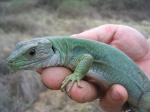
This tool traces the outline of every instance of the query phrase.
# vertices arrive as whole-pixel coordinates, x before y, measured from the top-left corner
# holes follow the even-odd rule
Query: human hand
[[[123,51],[124,52],[136,62],[139,66],[146,74],[150,74],[150,70],[148,69],[148,65],[150,65],[150,49],[149,51],[150,46],[148,45],[149,41],[145,39],[143,35],[134,29],[130,27],[121,25],[117,25],[107,24],[109,25],[104,25],[84,32],[79,34],[73,35],[76,37],[92,39],[94,40],[103,42],[111,45]],[[103,99],[104,100],[100,100],[100,104],[103,109],[107,112],[120,112],[122,108],[123,103],[124,104],[128,97],[127,92],[123,86],[119,85],[113,85],[107,92]],[[55,67],[51,68],[47,68],[39,71],[42,75],[41,76],[43,81],[46,86],[52,89],[60,89],[61,84],[65,77],[71,73],[68,69],[60,67]],[[69,93],[68,93],[72,99],[77,101],[78,102],[86,102],[91,101],[97,98],[98,98],[98,93],[99,95],[97,88],[94,84],[89,81],[81,81],[81,84],[82,88],[78,88],[76,84],[73,87]]]

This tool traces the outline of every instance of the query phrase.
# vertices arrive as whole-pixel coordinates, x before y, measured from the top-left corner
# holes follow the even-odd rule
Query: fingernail
[[[77,34],[74,34],[70,36],[75,37],[76,37]]]
[[[112,91],[111,96],[113,100],[121,100],[121,96],[120,93],[116,92],[117,91]]]

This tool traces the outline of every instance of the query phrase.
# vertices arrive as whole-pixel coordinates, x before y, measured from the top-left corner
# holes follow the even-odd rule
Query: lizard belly
[[[102,71],[101,73],[97,73],[96,71],[91,69],[91,71],[90,69],[86,76],[89,78],[87,79],[93,82],[104,91],[100,91],[101,93],[100,94],[104,95],[106,91],[109,87],[109,86],[108,82],[104,79]]]
[[[88,72],[87,76],[91,78],[92,81],[93,79],[96,83],[97,84],[104,88],[104,91],[108,89],[112,84],[120,84],[124,86],[127,90],[129,95],[129,99],[128,100],[133,106],[137,106],[138,104],[139,99],[140,97],[143,93],[143,91],[139,90],[139,89],[136,84],[137,83],[135,83],[130,79],[129,79],[131,83],[127,82],[129,81],[123,80],[121,80],[124,78],[124,74],[122,74],[120,73],[119,77],[117,74],[119,74],[119,73],[114,74],[112,73],[102,72],[104,71],[100,69],[102,68],[97,69],[97,68],[92,67]],[[119,78],[114,78],[117,77]],[[134,86],[134,90],[133,88]],[[122,78],[121,77],[122,75]]]

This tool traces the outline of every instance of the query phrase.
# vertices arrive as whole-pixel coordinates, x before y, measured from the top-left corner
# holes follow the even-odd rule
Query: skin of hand
[[[125,53],[136,62],[138,66],[144,71],[146,75],[150,78],[150,68],[149,70],[150,62],[150,40],[146,39],[141,33],[134,29],[128,26],[111,24],[107,24],[82,32],[83,33],[72,35],[76,38],[86,38],[91,39],[109,44],[121,50]],[[109,112],[121,112],[122,107],[123,105],[126,101],[128,97],[127,91],[126,90],[123,86],[116,84],[109,88],[104,96],[100,101],[100,105],[104,111]],[[95,99],[100,98],[99,94],[104,92],[102,91],[105,91],[100,87],[101,88],[98,92],[97,86],[93,83],[91,81],[85,80],[87,81],[83,80],[79,83],[81,84],[82,88],[77,87],[76,83],[68,94],[69,94],[72,99],[78,102],[82,103],[92,101]],[[43,83],[49,88],[56,90],[60,89],[61,84],[65,77],[71,73],[72,72],[67,69],[62,67],[53,67],[44,69],[38,71],[41,75]],[[67,89],[70,86],[68,85]]]

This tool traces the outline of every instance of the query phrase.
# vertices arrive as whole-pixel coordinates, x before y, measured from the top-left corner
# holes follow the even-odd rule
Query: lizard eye
[[[52,49],[55,54],[55,49],[53,45],[52,48]]]
[[[31,48],[28,53],[29,56],[33,56],[36,55],[36,51],[35,48]]]

